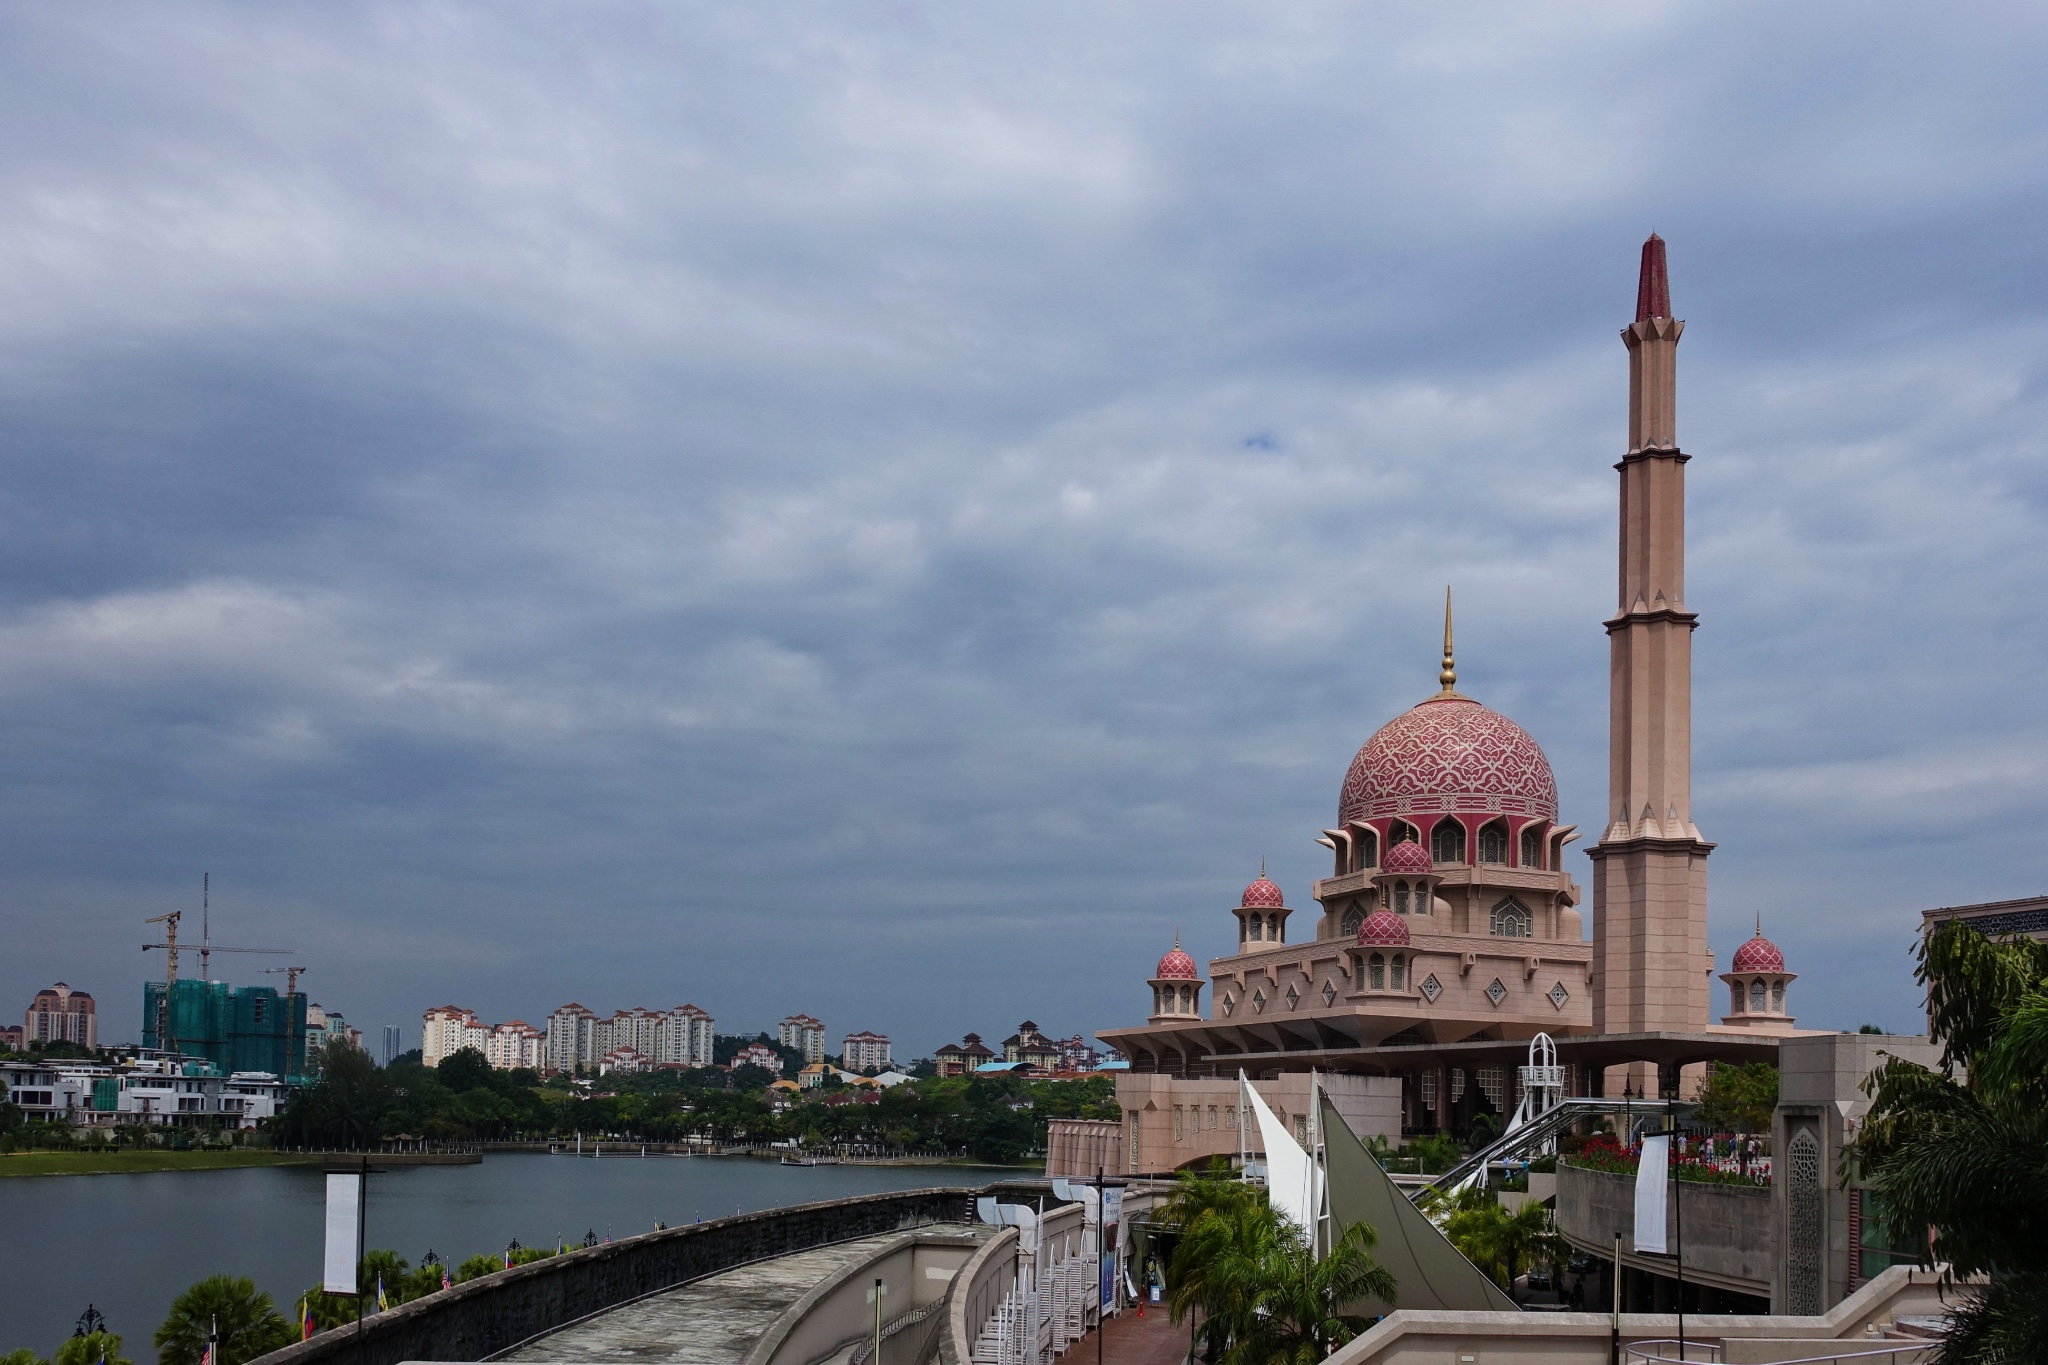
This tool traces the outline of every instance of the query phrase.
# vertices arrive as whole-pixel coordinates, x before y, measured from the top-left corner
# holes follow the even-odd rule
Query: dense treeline
[[[993,1162],[1014,1162],[1042,1149],[1047,1119],[1058,1117],[1117,1118],[1111,1080],[1038,1081],[1006,1075],[906,1082],[864,1101],[846,1086],[810,1092],[778,1113],[767,1089],[768,1073],[750,1068],[606,1076],[586,1085],[527,1071],[493,1071],[473,1050],[457,1053],[432,1070],[406,1060],[381,1069],[357,1049],[334,1049],[317,1083],[297,1093],[275,1124],[276,1141],[291,1146],[357,1147],[400,1137],[452,1141],[482,1139],[595,1137],[649,1141],[707,1137],[723,1142],[803,1141],[808,1145],[862,1144],[943,1151]]]

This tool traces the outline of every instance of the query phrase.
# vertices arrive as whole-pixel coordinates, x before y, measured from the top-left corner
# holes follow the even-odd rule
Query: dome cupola
[[[1239,921],[1238,939],[1240,953],[1259,951],[1284,944],[1286,923],[1291,911],[1285,906],[1282,889],[1268,877],[1262,860],[1259,876],[1245,887],[1239,904],[1232,912]]]
[[[1200,994],[1204,985],[1194,959],[1181,948],[1179,936],[1176,932],[1174,947],[1159,960],[1150,984],[1154,996],[1151,1022],[1200,1019]]]
[[[1792,1033],[1795,1020],[1788,1012],[1787,987],[1797,976],[1787,970],[1783,951],[1761,933],[1760,915],[1752,938],[1740,945],[1731,958],[1730,970],[1720,976],[1729,989],[1729,1013],[1723,1016],[1722,1024],[1770,1033]]]
[[[1410,930],[1406,919],[1382,907],[1376,910],[1364,920],[1355,938],[1359,946],[1407,946],[1410,942]]]
[[[1411,840],[1396,844],[1390,848],[1382,862],[1381,875],[1430,875],[1434,870],[1432,862],[1427,852],[1420,843]]]

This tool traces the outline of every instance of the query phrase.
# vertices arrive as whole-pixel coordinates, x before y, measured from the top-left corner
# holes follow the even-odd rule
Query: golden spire
[[[1447,584],[1442,667],[1440,674],[1441,691],[1438,696],[1444,698],[1461,696],[1455,689],[1456,676],[1453,643],[1452,596],[1451,587]]]

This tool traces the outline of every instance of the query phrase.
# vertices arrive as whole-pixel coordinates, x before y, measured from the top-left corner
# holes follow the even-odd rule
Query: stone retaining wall
[[[251,1365],[397,1365],[405,1361],[485,1361],[532,1338],[603,1311],[739,1265],[828,1244],[931,1224],[972,1222],[975,1189],[929,1188],[792,1206],[642,1234],[603,1246],[578,1249],[476,1279],[365,1319],[359,1339],[353,1323],[259,1358]]]

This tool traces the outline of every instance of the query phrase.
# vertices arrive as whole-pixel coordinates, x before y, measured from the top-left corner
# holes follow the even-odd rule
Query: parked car
[[[1590,1254],[1582,1251],[1576,1251],[1569,1257],[1566,1268],[1571,1273],[1577,1275],[1589,1274],[1595,1271],[1599,1264],[1598,1260]]]

